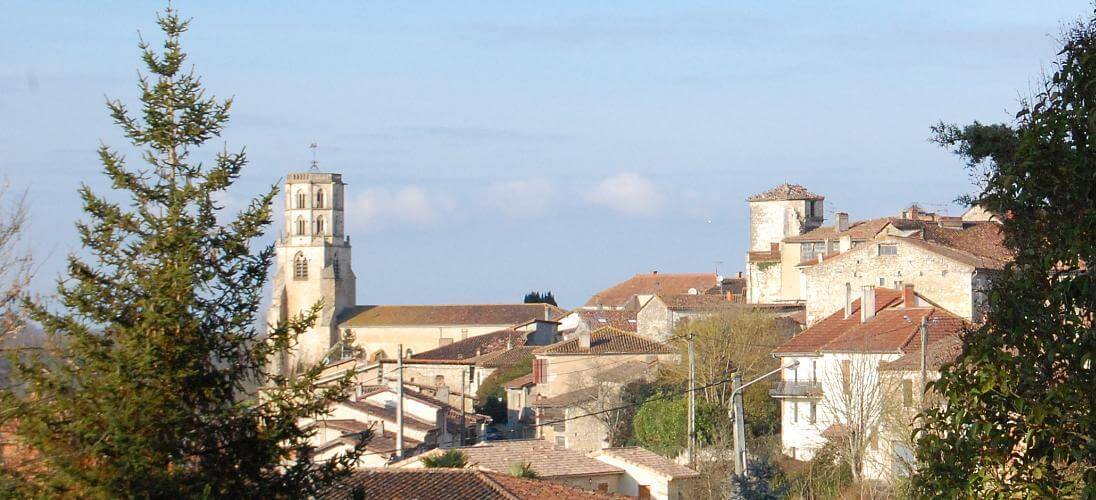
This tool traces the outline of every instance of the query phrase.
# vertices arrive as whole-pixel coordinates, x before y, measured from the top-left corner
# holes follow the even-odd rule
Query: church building
[[[343,359],[354,351],[341,340],[349,338],[368,362],[410,355],[471,337],[493,332],[539,319],[558,320],[565,312],[555,306],[544,304],[403,305],[358,305],[356,299],[356,276],[352,268],[350,239],[345,230],[345,185],[340,174],[314,171],[289,173],[285,185],[284,230],[276,242],[276,272],[273,282],[272,303],[267,319],[268,324],[275,324],[306,312],[317,303],[322,305],[314,326],[298,338],[298,344],[284,369],[321,362],[332,363]],[[402,343],[404,352],[397,351]]]

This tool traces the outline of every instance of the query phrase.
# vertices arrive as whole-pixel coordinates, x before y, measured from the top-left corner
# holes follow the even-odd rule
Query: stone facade
[[[321,361],[338,339],[337,318],[346,309],[355,304],[356,279],[351,267],[351,250],[349,239],[344,232],[344,185],[340,174],[311,172],[289,174],[284,186],[285,200],[285,230],[276,243],[276,272],[273,282],[273,300],[267,320],[270,324],[285,321],[306,312],[317,303],[323,305],[314,326],[298,338],[299,345],[292,357],[283,361],[283,369],[295,367],[298,363],[309,364]]]
[[[784,238],[800,235],[817,227],[822,224],[824,198],[814,194],[797,185],[785,184],[748,199],[749,213],[749,244],[746,260],[748,277],[747,298],[748,303],[775,303],[785,300],[781,293],[785,273],[780,264]]]
[[[913,284],[922,297],[955,314],[973,321],[979,319],[984,309],[984,290],[989,284],[991,271],[977,269],[972,265],[963,263],[918,245],[905,238],[884,236],[862,244],[843,254],[803,269],[805,277],[807,324],[811,325],[834,311],[844,307],[846,283],[856,295],[863,285],[899,288],[901,284]],[[893,248],[893,254],[886,248],[881,255],[880,246]]]

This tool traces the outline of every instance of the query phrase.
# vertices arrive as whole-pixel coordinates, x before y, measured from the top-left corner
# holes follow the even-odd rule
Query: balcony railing
[[[821,397],[823,393],[821,386],[818,382],[802,381],[798,382],[794,381],[778,381],[773,383],[769,392],[771,397],[784,398],[792,398],[796,397],[811,398]]]

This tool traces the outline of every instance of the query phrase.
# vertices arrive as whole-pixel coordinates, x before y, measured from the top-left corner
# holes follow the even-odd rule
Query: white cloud
[[[654,183],[638,174],[631,172],[624,172],[605,178],[587,195],[587,201],[594,204],[601,205],[623,214],[637,216],[648,216],[657,212],[663,206],[663,197]]]
[[[417,186],[409,186],[394,190],[371,188],[353,198],[348,207],[347,222],[353,226],[369,228],[385,227],[395,223],[410,224],[423,226],[432,224],[438,219],[441,212],[452,208],[448,201],[434,196],[424,188]]]
[[[489,200],[501,211],[509,217],[518,218],[545,214],[554,198],[555,186],[550,182],[543,179],[528,179],[493,183],[488,190]]]

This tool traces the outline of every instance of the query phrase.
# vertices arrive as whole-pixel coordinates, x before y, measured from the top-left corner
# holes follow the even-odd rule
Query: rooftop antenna
[[[715,266],[715,274],[719,276],[719,266],[725,262],[721,260],[715,260],[717,261],[713,261],[713,262]]]
[[[308,146],[312,151],[312,159],[310,169],[314,171],[318,171],[318,162],[316,158],[316,151],[319,145],[315,142],[313,142]]]

